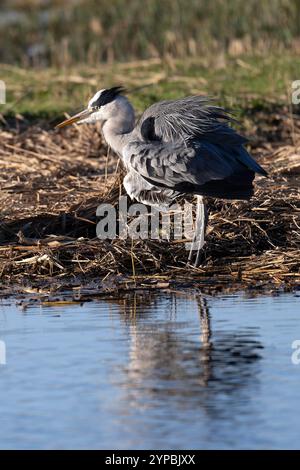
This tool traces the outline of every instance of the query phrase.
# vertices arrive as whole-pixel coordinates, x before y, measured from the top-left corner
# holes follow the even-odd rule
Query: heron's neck
[[[103,135],[108,145],[117,153],[122,157],[122,151],[124,147],[130,139],[130,135],[134,128],[134,119],[132,120],[124,119],[120,118],[116,119],[117,118],[111,118],[106,121],[102,129]]]

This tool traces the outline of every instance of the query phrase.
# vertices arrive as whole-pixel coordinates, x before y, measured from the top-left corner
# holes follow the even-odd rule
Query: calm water
[[[116,449],[251,448],[300,448],[300,365],[292,364],[292,342],[300,338],[300,297],[294,294],[270,297],[246,298],[241,295],[203,298],[197,294],[163,294],[131,297],[121,302],[103,301],[74,305],[48,307],[35,305],[28,307],[25,311],[3,300],[0,304],[0,339],[6,343],[6,365],[0,365],[0,448],[42,449],[107,448]]]

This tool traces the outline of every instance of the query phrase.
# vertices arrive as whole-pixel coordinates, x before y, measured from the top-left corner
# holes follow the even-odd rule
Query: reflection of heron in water
[[[191,357],[186,346],[181,356],[180,348],[185,345],[178,340],[181,336],[179,329],[183,326],[181,322],[176,322],[177,306],[177,299],[175,296],[167,299],[168,305],[165,306],[168,313],[168,321],[163,322],[155,320],[154,322],[144,321],[146,317],[141,318],[141,304],[138,303],[135,295],[127,307],[125,303],[126,320],[130,322],[131,343],[130,354],[130,361],[128,369],[128,373],[133,381],[144,382],[145,377],[153,376],[153,372],[160,379],[167,380],[184,378],[189,372],[187,366],[194,358],[194,351]],[[209,311],[206,300],[201,296],[197,296],[197,302],[199,311],[200,329],[200,341],[197,345],[198,352],[196,356],[199,360],[198,364],[203,371],[195,378],[198,383],[205,385],[210,375],[211,331]],[[192,345],[187,338],[185,346]],[[151,304],[151,310],[155,310],[155,305]],[[149,299],[147,299],[147,306],[149,309]],[[157,303],[155,299],[151,302]]]
[[[257,350],[262,348],[261,344],[253,338],[253,330],[239,330],[232,332],[217,331],[212,335],[210,314],[206,299],[199,295],[194,298],[198,306],[200,329],[192,323],[192,333],[189,329],[191,326],[184,316],[179,320],[178,295],[158,298],[159,302],[156,309],[149,299],[130,301],[129,307],[124,303],[124,318],[129,327],[131,338],[129,362],[122,374],[122,387],[128,395],[127,399],[137,407],[153,406],[156,401],[175,399],[177,406],[186,407],[191,406],[191,399],[194,406],[222,413],[217,397],[220,393],[228,397],[233,406],[241,400],[246,385],[254,386],[258,369],[257,362],[260,357]],[[188,308],[191,308],[192,298]],[[166,302],[165,309],[162,302]]]

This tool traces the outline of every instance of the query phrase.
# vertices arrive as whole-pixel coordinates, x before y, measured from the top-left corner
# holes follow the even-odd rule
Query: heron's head
[[[107,121],[112,118],[124,120],[131,124],[134,119],[134,114],[133,109],[126,97],[120,94],[125,91],[123,87],[114,87],[112,88],[99,90],[89,101],[86,109],[55,126],[59,128],[75,123],[81,124],[82,123],[92,123],[99,122],[103,125]]]

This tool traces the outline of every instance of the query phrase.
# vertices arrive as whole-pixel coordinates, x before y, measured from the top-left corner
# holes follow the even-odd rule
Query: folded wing
[[[157,141],[145,142],[136,141],[128,144],[124,149],[123,156],[126,166],[136,172],[147,182],[158,187],[168,188],[180,193],[191,193],[231,199],[248,199],[253,193],[252,181],[257,170],[256,163],[242,146],[237,146],[233,149],[226,149],[208,142],[193,141],[188,146],[180,142],[161,142]]]

